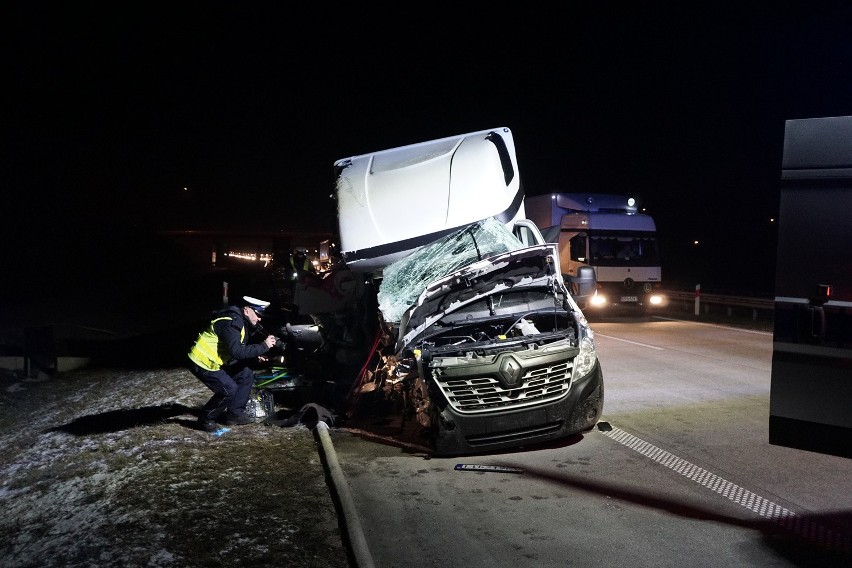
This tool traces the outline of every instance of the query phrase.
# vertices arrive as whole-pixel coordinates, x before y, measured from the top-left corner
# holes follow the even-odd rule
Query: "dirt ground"
[[[18,372],[0,371],[0,509],[0,563],[4,568],[51,567],[206,567],[229,566],[258,567],[349,567],[334,504],[313,432],[303,425],[285,427],[251,424],[215,434],[195,430],[196,409],[209,397],[209,391],[187,371],[180,368],[138,370],[91,368],[32,379]]]

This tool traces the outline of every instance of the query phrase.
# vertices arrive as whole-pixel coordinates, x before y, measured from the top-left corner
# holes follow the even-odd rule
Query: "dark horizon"
[[[46,250],[63,240],[53,225],[82,234],[134,228],[142,232],[196,228],[334,231],[333,162],[340,158],[488,128],[511,127],[515,138],[521,179],[527,196],[569,190],[636,195],[657,221],[664,247],[664,278],[705,279],[765,288],[774,264],[774,241],[769,219],[777,217],[784,120],[852,114],[852,41],[852,8],[846,1],[749,4],[645,6],[608,3],[554,10],[532,7],[497,13],[489,4],[454,7],[451,19],[439,4],[411,19],[335,1],[307,7],[297,16],[284,6],[263,3],[240,7],[220,2],[186,2],[178,5],[130,3],[114,6],[13,7],[4,32],[5,62],[11,76],[4,136],[3,186],[7,188],[4,251]]]

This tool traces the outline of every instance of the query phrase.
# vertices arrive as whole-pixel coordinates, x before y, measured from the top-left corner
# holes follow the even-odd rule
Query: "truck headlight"
[[[583,377],[592,371],[597,359],[595,345],[592,332],[588,331],[581,339],[579,343],[580,351],[574,361],[572,377],[572,382],[576,381]]]
[[[606,305],[607,301],[605,296],[597,294],[594,294],[589,300],[590,305],[594,307],[598,307]]]

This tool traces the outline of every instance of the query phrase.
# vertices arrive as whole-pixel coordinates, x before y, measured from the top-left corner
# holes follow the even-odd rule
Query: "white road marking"
[[[657,346],[647,344],[633,341],[608,335],[595,332],[595,337],[604,337],[615,340],[639,346],[657,350],[665,350],[664,348]]]
[[[749,329],[742,328],[704,322],[700,322],[659,316],[652,316],[652,318],[666,321],[670,321],[688,323],[699,325],[722,328],[728,330],[736,331],[761,335],[766,335],[770,336],[774,335],[774,332]]]
[[[611,430],[601,432],[605,435],[701,485],[726,497],[732,501],[809,541],[823,548],[841,551],[847,553],[852,551],[852,536],[838,533],[806,518],[800,517],[793,512],[721,477],[613,426]]]

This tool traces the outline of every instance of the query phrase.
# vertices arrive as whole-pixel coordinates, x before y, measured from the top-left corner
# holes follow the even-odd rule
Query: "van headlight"
[[[577,381],[591,372],[595,364],[597,359],[593,333],[590,329],[581,337],[579,344],[580,351],[574,361],[572,377],[572,382]]]

